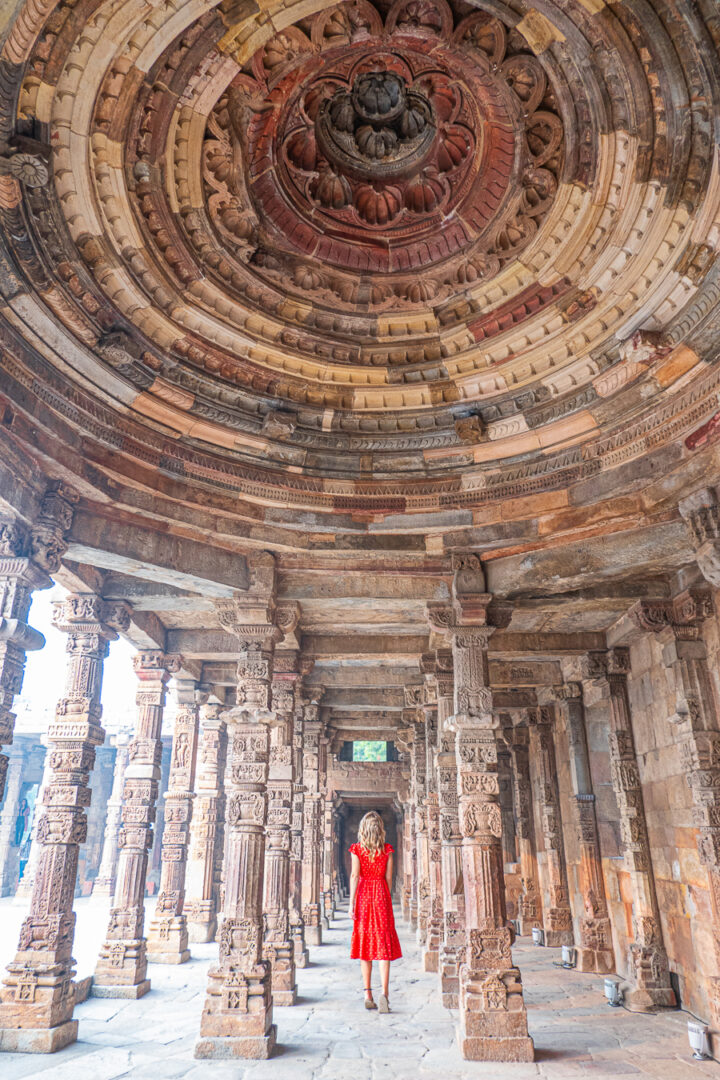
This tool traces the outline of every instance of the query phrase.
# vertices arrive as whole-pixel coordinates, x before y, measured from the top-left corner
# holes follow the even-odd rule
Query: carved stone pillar
[[[428,866],[429,904],[427,928],[423,954],[424,970],[435,972],[439,971],[439,951],[443,936],[443,909],[438,781],[438,720],[437,689],[434,676],[435,661],[433,657],[422,657],[421,666],[426,673],[426,682],[423,688],[423,705],[426,759],[426,787],[425,808]]]
[[[199,747],[195,798],[190,826],[190,841],[186,877],[186,898],[184,908],[190,942],[208,942],[214,940],[217,928],[217,915],[223,851],[225,803],[224,782],[227,754],[227,728],[221,713],[224,707],[216,702],[200,707],[201,733]]]
[[[329,927],[329,923],[335,916],[334,858],[335,854],[334,827],[334,809],[332,799],[329,794],[324,798],[323,847],[323,889],[324,917],[325,925]]]
[[[535,834],[532,806],[531,781],[529,759],[529,732],[527,726],[516,726],[506,730],[512,765],[512,784],[516,834],[518,841],[522,886],[519,902],[518,919],[520,934],[530,935],[533,928],[543,926],[542,905],[538,880]]]
[[[52,774],[52,770],[50,766],[50,756],[47,750],[47,741],[45,737],[41,740],[46,747],[43,769],[43,773],[36,799],[30,835],[30,851],[27,863],[15,897],[15,903],[25,906],[31,897],[40,857],[41,845],[37,838],[37,832],[45,790],[50,781]]]
[[[403,803],[403,849],[402,872],[401,903],[402,918],[409,923],[411,915],[412,875],[412,858],[411,847],[412,843],[411,818],[412,811],[410,803]]]
[[[304,821],[303,849],[304,853],[302,890],[302,912],[305,928],[305,939],[309,946],[322,945],[321,879],[322,831],[320,776],[320,755],[323,724],[320,720],[317,700],[304,705],[303,733]]]
[[[418,852],[418,839],[416,830],[417,816],[417,808],[414,801],[409,804],[411,848],[411,870],[410,925],[411,930],[416,932],[418,928],[419,902],[419,875]]]
[[[603,873],[587,742],[582,687],[580,683],[570,682],[554,688],[555,695],[565,709],[570,753],[570,769],[574,796],[571,807],[580,855],[579,882],[584,904],[584,914],[578,919],[577,968],[582,971],[590,971],[605,974],[615,971],[615,963]]]
[[[272,706],[276,719],[271,736],[268,789],[268,803],[266,839],[264,917],[263,956],[271,963],[271,981],[273,1000],[277,1005],[295,1005],[297,990],[295,976],[295,951],[290,929],[289,913],[290,885],[290,856],[294,774],[292,731],[294,708],[294,685],[298,676],[292,672],[274,675],[272,686]]]
[[[51,481],[43,498],[37,518],[32,528],[28,528],[19,520],[0,520],[0,746],[12,744],[15,716],[12,710],[14,699],[20,692],[23,680],[26,652],[42,648],[45,643],[43,635],[29,626],[27,620],[34,590],[44,590],[53,584],[51,575],[57,572],[67,547],[64,537],[72,522],[73,510],[78,495],[58,481]],[[6,755],[0,753],[0,802],[3,798],[8,760]]]
[[[148,960],[155,963],[178,964],[189,960],[187,919],[184,910],[187,858],[193,806],[199,731],[199,707],[207,698],[207,694],[200,694],[195,680],[176,680],[178,705],[174,726],[168,789],[165,796],[164,826],[162,842],[160,890],[147,935],[147,948]]]
[[[548,903],[543,905],[543,912],[545,944],[552,947],[574,944],[574,937],[568,887],[562,821],[560,809],[553,731],[554,711],[553,706],[543,706],[531,714],[530,740],[531,752],[537,763],[538,789],[534,794],[540,810],[544,844],[545,860],[541,873],[544,877]]]
[[[304,851],[304,791],[303,768],[303,707],[300,693],[296,690],[293,720],[293,755],[295,781],[293,787],[293,799],[291,827],[290,875],[289,917],[291,934],[293,941],[296,968],[305,968],[309,962],[309,956],[306,944],[302,894]],[[301,660],[301,673],[305,663]]]
[[[508,623],[501,611],[489,613],[491,597],[484,591],[484,576],[477,556],[466,556],[456,560],[452,609],[429,605],[431,625],[451,636],[454,673],[454,714],[452,721],[456,734],[460,825],[462,844],[466,929],[465,958],[460,970],[460,1043],[463,1056],[471,1060],[533,1061],[533,1043],[528,1034],[520,972],[513,964],[511,949],[513,934],[506,917],[500,805],[498,795],[496,724],[488,680],[488,642],[493,630],[487,618]]]
[[[713,1025],[720,1024],[720,724],[708,663],[706,647],[701,632],[702,622],[714,614],[711,596],[704,588],[683,593],[671,601],[640,601],[629,614],[639,628],[659,634],[664,645],[663,658],[665,665],[673,671],[677,696],[676,712],[668,719],[677,730],[676,740],[682,768],[691,791],[699,859],[707,872],[712,911],[715,954],[712,964],[714,971],[707,980]]]
[[[459,818],[458,777],[455,732],[451,725],[454,693],[451,652],[444,650],[436,654],[436,675],[438,710],[439,749],[437,757],[439,810],[441,845],[441,879],[443,916],[442,939],[439,952],[439,970],[443,1003],[446,1008],[457,1008],[459,1004],[459,958],[465,948],[465,912],[462,870],[462,851]]]
[[[422,947],[426,946],[431,910],[430,885],[430,859],[426,802],[427,792],[427,738],[423,715],[419,708],[422,698],[423,688],[405,687],[406,705],[416,704],[416,719],[411,762],[411,786],[415,811],[415,841],[417,876],[417,941]]]
[[[113,784],[111,794],[106,806],[106,822],[101,862],[99,870],[93,886],[93,896],[103,896],[110,897],[114,894],[119,854],[119,840],[125,771],[129,760],[130,735],[118,735],[115,740],[116,752],[113,775]]]
[[[269,1058],[275,1044],[270,965],[262,954],[265,845],[265,829],[267,818],[267,785],[270,750],[269,724],[274,720],[270,707],[274,644],[282,634],[273,624],[274,559],[268,555],[256,560],[250,596],[238,596],[234,601],[218,603],[221,624],[240,639],[236,707],[223,714],[229,732],[229,765],[226,775],[226,837],[223,911],[219,931],[219,962],[209,970],[207,994],[194,1055],[199,1058]]]
[[[624,995],[632,1008],[649,1011],[659,1007],[675,1007],[676,999],[670,983],[669,965],[664,943],[650,850],[642,789],[635,748],[627,686],[627,675],[630,669],[628,649],[617,648],[604,653],[589,653],[586,663],[587,677],[606,682],[609,691],[610,723],[609,745],[612,782],[620,815],[620,833],[632,896],[633,940],[629,946],[628,967],[634,987]]]
[[[14,895],[17,876],[17,860],[11,858],[15,844],[15,829],[23,777],[25,758],[23,751],[16,751],[11,758],[6,780],[5,799],[0,817],[0,897]]]
[[[103,665],[110,641],[117,639],[116,629],[127,629],[130,616],[126,604],[107,604],[92,594],[73,595],[54,606],[54,624],[67,635],[68,662],[66,688],[48,732],[50,776],[43,798],[44,811],[36,831],[41,851],[28,914],[22,926],[16,959],[9,965],[0,998],[0,1050],[52,1053],[77,1039],[77,1021],[73,1021],[74,994],[72,949],[75,925],[73,906],[79,848],[86,836],[86,809],[90,801],[89,776],[94,764],[96,747],[103,743],[100,700]]]
[[[150,985],[147,975],[147,949],[144,934],[144,901],[149,850],[152,845],[159,785],[162,748],[161,733],[167,681],[178,666],[177,658],[168,656],[158,649],[137,652],[133,662],[138,684],[136,694],[137,716],[135,733],[129,747],[129,760],[125,774],[116,881],[106,937],[100,949],[92,987],[93,996],[129,998],[139,998],[148,992]]]

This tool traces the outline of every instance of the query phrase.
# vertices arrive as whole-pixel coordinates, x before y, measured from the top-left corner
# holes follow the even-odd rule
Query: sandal
[[[389,1001],[386,995],[382,994],[379,998],[378,1008],[380,1013],[390,1013]]]
[[[374,1010],[378,1008],[377,1004],[376,1004],[371,995],[370,998],[366,997],[364,1003],[365,1009],[370,1010]],[[372,996],[372,992],[371,988],[366,988],[365,990],[366,996],[369,992]]]

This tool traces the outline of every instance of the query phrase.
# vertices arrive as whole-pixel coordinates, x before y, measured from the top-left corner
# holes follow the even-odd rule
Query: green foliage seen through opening
[[[385,741],[373,740],[365,740],[363,741],[354,741],[353,746],[353,761],[370,761],[374,762],[381,761],[387,761],[387,744]]]

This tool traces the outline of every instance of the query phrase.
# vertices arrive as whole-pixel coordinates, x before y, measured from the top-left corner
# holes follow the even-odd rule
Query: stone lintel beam
[[[549,685],[562,681],[562,673],[560,663],[556,661],[547,662],[527,661],[506,661],[492,658],[489,663],[489,680],[492,688],[526,686]]]
[[[581,655],[590,650],[605,648],[605,632],[582,631],[573,633],[551,632],[526,632],[497,629],[490,639],[488,651],[491,656],[511,659],[519,654],[527,661],[541,659],[545,657],[565,656],[573,654]]]
[[[353,634],[323,635],[309,634],[303,636],[303,653],[313,659],[341,659],[362,656],[385,657],[404,661],[410,666],[428,647],[428,634],[399,635]]]
[[[355,711],[359,709],[394,709],[401,711],[404,706],[404,696],[402,688],[390,687],[385,689],[375,688],[362,689],[358,687],[345,690],[336,688],[327,690],[323,698],[323,705],[338,710]]]
[[[135,611],[158,611],[187,612],[214,611],[212,598],[206,598],[192,591],[158,581],[151,581],[118,573],[109,572],[105,574],[104,595],[108,598],[126,600],[132,604]]]
[[[485,565],[488,591],[498,597],[520,598],[524,595],[536,596],[540,593],[556,594],[593,586],[614,578],[621,574],[643,576],[666,573],[687,563],[693,558],[693,551],[684,524],[680,521],[658,523],[646,528],[608,534],[542,549],[490,560]]]
[[[105,516],[96,508],[79,507],[75,513],[72,527],[68,536],[68,558],[108,570],[198,592],[207,597],[231,597],[236,590],[247,588],[249,579],[246,556],[212,546],[205,542],[174,535],[136,523]]]
[[[237,664],[237,637],[227,631],[218,629],[169,629],[167,633],[167,651],[180,654],[187,659],[201,660],[212,658],[217,661]]]
[[[374,572],[360,569],[328,575],[327,568],[315,571],[280,570],[278,577],[278,595],[289,600],[346,599],[350,600],[362,598],[384,600],[411,599],[421,601],[449,602],[449,575],[446,581],[434,574],[405,574]]]

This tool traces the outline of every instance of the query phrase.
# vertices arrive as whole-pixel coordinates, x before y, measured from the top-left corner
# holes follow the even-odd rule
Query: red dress
[[[358,856],[360,863],[360,875],[356,895],[355,918],[351,944],[351,959],[374,960],[394,960],[403,956],[395,927],[391,896],[385,877],[388,857],[395,850],[387,843],[383,853],[377,853],[373,859],[364,847],[357,843],[349,848],[350,853]]]

